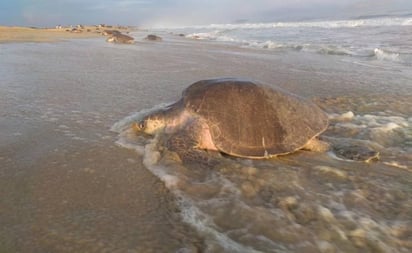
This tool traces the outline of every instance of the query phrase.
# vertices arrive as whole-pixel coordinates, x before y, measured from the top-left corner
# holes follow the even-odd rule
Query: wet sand
[[[119,148],[109,140],[101,145],[70,144],[65,141],[50,148],[50,138],[58,139],[58,136],[50,136],[48,132],[54,129],[42,126],[43,134],[37,132],[35,138],[9,145],[6,152],[1,149],[3,167],[0,181],[1,213],[1,238],[0,251],[5,252],[152,252],[176,251],[187,246],[188,249],[202,245],[198,239],[186,235],[190,229],[180,222],[177,206],[173,203],[173,198],[161,182],[151,174],[138,166],[134,152]],[[49,146],[41,150],[32,147],[27,151],[28,142]]]
[[[132,29],[124,28],[119,29],[117,28],[99,28],[99,30],[94,26],[84,26],[84,28],[77,30],[80,32],[71,32],[72,28],[40,28],[18,27],[14,27],[0,26],[0,43],[25,42],[50,42],[62,40],[66,39],[87,38],[93,38],[101,36],[101,32],[107,29],[108,30],[114,29],[118,30],[122,32],[130,31]]]
[[[391,110],[396,114],[411,115],[410,102],[412,86],[405,86],[405,80],[410,80],[407,74],[399,73],[388,88],[384,79],[385,73],[365,76],[365,84],[360,84],[352,79],[363,74],[361,67],[350,69],[350,73],[338,70],[328,73],[314,71],[320,61],[310,58],[311,66],[300,58],[286,60],[282,54],[270,54],[256,50],[237,48],[205,42],[193,41],[165,34],[163,43],[139,42],[134,45],[111,45],[100,39],[71,40],[57,43],[14,43],[0,44],[0,207],[0,252],[177,252],[198,252],[206,248],[206,239],[193,228],[182,221],[176,199],[159,178],[151,174],[143,164],[143,158],[135,152],[116,145],[117,134],[110,131],[111,126],[131,113],[165,102],[174,101],[186,86],[200,79],[227,76],[247,77],[269,83],[275,81],[290,91],[315,100],[329,112],[341,113],[348,110],[379,111],[375,106]],[[397,211],[402,208],[402,220],[411,217],[405,207],[410,207],[410,187],[404,187],[405,191],[401,198],[402,206],[392,203]],[[403,178],[402,187],[410,183],[411,171],[393,168],[390,179]],[[288,176],[304,181],[308,171],[301,169],[299,175],[288,169],[278,179],[287,183]],[[217,221],[231,227],[237,220],[222,214]],[[262,173],[270,173],[272,162],[262,162]],[[400,236],[407,241],[410,231],[407,227]],[[236,177],[237,173],[230,168],[222,171]],[[143,38],[148,34],[136,33],[135,38]],[[281,187],[269,181],[268,188]],[[244,220],[249,221],[256,214],[250,213]],[[410,157],[405,157],[403,162],[410,166]],[[322,178],[314,175],[310,184]],[[323,170],[314,166],[313,173]],[[314,252],[320,252],[317,248],[307,247]],[[264,231],[277,232],[264,226]],[[403,245],[404,249],[410,249],[412,245]],[[373,195],[372,203],[380,195]],[[373,177],[380,175],[374,171]],[[284,239],[290,243],[290,237]],[[373,211],[380,211],[378,206]]]
[[[0,205],[0,252],[174,252],[180,249],[196,252],[195,248],[202,248],[202,242],[191,227],[181,222],[179,211],[173,196],[160,180],[143,167],[135,152],[116,146],[117,134],[109,131],[112,124],[135,108],[133,93],[139,89],[129,77],[124,84],[116,83],[125,72],[114,70],[109,59],[122,49],[108,45],[99,39],[39,44],[28,43],[4,44],[0,47],[1,60],[0,89]],[[88,69],[87,65],[96,60],[97,65]],[[109,50],[107,55],[101,54],[105,49]]]

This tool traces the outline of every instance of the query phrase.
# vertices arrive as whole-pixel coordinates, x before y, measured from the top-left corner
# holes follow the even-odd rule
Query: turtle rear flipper
[[[327,137],[328,141],[331,142],[331,146],[330,153],[332,153],[335,158],[345,160],[365,162],[369,162],[379,160],[380,152],[378,151],[380,148],[367,141],[339,138],[333,138]]]
[[[332,150],[335,155],[339,158],[348,160],[365,162],[369,162],[379,160],[379,152],[370,148],[366,146],[360,145],[354,144],[356,145],[343,145],[333,146]]]
[[[305,150],[316,152],[325,152],[329,150],[330,150],[330,144],[326,142],[320,140],[316,137],[308,141],[303,148]]]

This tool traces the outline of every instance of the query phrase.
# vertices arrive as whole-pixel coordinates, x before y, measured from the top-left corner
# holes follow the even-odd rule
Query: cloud
[[[401,10],[405,12],[412,12],[412,0],[287,0],[222,0],[178,0],[176,1],[168,1],[167,5],[159,5],[157,10],[151,15],[145,16],[141,21],[146,25],[163,26],[174,25],[197,24],[220,23],[229,23],[238,20],[246,20],[253,22],[288,21],[307,19],[348,18],[359,16],[363,14],[388,14],[396,10]]]
[[[373,13],[384,14],[391,11],[400,10],[412,12],[412,0],[280,0],[144,0],[18,0],[0,1],[0,22],[6,24],[13,21],[23,25],[37,25],[42,26],[59,24],[69,24],[86,23],[90,24],[101,23],[140,25],[186,25],[216,23],[229,23],[241,19],[245,19],[254,22],[299,20],[309,18],[342,18]]]
[[[114,10],[119,11],[130,10],[134,8],[138,8],[150,6],[152,2],[148,0],[120,0],[116,1],[98,1],[97,3],[88,5],[86,8],[89,10]]]
[[[290,0],[286,1],[282,0],[256,0],[252,1],[248,0],[57,0],[15,0],[13,5],[17,6],[20,2],[21,8],[16,9],[16,16],[20,17],[22,23],[33,25],[48,25],[56,23],[68,24],[81,22],[84,23],[98,23],[102,22],[109,23],[136,24],[153,24],[157,23],[172,24],[197,24],[231,22],[237,19],[245,19],[258,20],[266,12],[289,7],[307,6],[313,4],[321,4],[327,2],[326,0]]]
[[[282,0],[256,0],[252,1],[248,0],[200,0],[196,1],[186,0],[175,1],[164,8],[164,6],[159,8],[154,15],[144,20],[145,24],[159,26],[193,24],[220,23],[234,22],[235,20],[246,19],[252,22],[267,21],[279,19],[289,19],[298,18],[297,15],[306,14],[308,9],[315,15],[324,11],[322,9],[337,9],[341,7],[341,1],[320,0],[290,0],[286,1]],[[348,0],[353,2],[354,0]]]
[[[352,11],[352,12],[360,15],[381,14],[390,14],[393,12],[397,12],[412,13],[412,0],[358,0],[352,4],[347,7],[346,11]]]
[[[148,8],[153,2],[149,0],[61,0],[57,1],[51,0],[25,0],[20,9],[13,10],[16,12],[16,16],[20,17],[20,24],[25,25],[48,26],[52,26],[56,24],[73,24],[82,23],[93,24],[100,23],[123,24],[137,24],[140,22],[142,15],[136,15],[148,9]]]

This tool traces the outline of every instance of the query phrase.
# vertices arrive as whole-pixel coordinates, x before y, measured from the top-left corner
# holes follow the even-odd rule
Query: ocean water
[[[142,158],[144,166],[158,177],[177,197],[183,221],[193,226],[205,239],[205,252],[410,252],[412,231],[411,195],[412,169],[412,49],[411,38],[412,16],[358,20],[328,21],[289,23],[212,25],[201,27],[190,27],[170,29],[165,32],[211,45],[223,46],[223,53],[241,55],[230,64],[248,65],[257,72],[256,76],[265,76],[264,70],[254,68],[255,59],[267,58],[286,65],[291,69],[278,71],[277,66],[271,66],[277,74],[293,75],[297,72],[305,72],[297,79],[297,90],[316,101],[329,114],[330,126],[321,138],[337,147],[363,145],[380,152],[380,160],[366,163],[350,161],[339,158],[332,152],[321,154],[303,152],[262,161],[234,158],[223,156],[216,158],[217,164],[211,165],[182,163],[177,154],[168,151],[161,134],[151,138],[137,135],[129,126],[134,122],[139,122],[144,116],[167,106],[167,101],[134,113],[112,126],[112,130],[119,133],[119,145],[135,150]],[[282,78],[275,79],[268,85],[277,85]],[[284,88],[291,89],[294,85],[282,84]],[[314,90],[301,92],[307,88]],[[312,80],[308,75],[315,75]]]
[[[412,74],[410,66],[410,22],[407,16],[366,20],[285,23],[276,27],[270,24],[227,25],[139,31],[133,33],[137,43],[132,45],[118,45],[106,43],[103,38],[67,41],[56,43],[0,43],[0,251],[11,252],[314,252],[410,252],[412,248]],[[330,125],[321,137],[336,147],[343,145],[365,145],[380,152],[380,160],[367,163],[342,160],[329,153],[300,152],[266,160],[239,159],[221,155],[213,156],[217,163],[207,166],[203,163],[183,164],[176,153],[168,151],[161,136],[150,137],[137,135],[130,126],[147,114],[177,100],[186,87],[196,81],[217,77],[235,77],[246,78],[277,86],[315,102],[329,115]],[[202,40],[192,34],[213,34],[218,29],[235,41],[212,38]],[[351,54],[325,53],[316,49],[328,47],[351,48]],[[143,39],[150,33],[156,33],[163,38],[163,42],[148,42]],[[271,47],[262,45],[267,42],[299,46]],[[393,57],[378,57],[379,52]]]
[[[291,50],[328,55],[339,55],[344,56],[359,64],[369,64],[386,66],[399,65],[406,67],[412,66],[411,30],[412,22],[412,15],[408,15],[400,17],[377,17],[369,19],[360,19],[325,21],[289,22],[265,23],[225,24],[216,24],[205,26],[189,27],[170,29],[175,32],[184,34],[187,38],[191,38],[224,42],[246,47],[262,48],[270,50],[285,51]]]
[[[205,241],[204,252],[409,252],[411,248],[411,184],[412,180],[411,117],[390,115],[382,112],[374,114],[355,114],[351,111],[341,114],[330,113],[331,126],[322,137],[334,145],[363,145],[371,147],[380,152],[380,160],[366,163],[344,160],[329,152],[320,154],[304,151],[267,160],[254,160],[225,157],[212,157],[217,164],[206,165],[201,161],[188,164],[182,163],[177,154],[167,150],[160,135],[150,138],[139,136],[129,127],[134,122],[139,122],[144,116],[167,105],[162,104],[148,110],[143,110],[129,116],[112,126],[112,130],[120,133],[117,143],[121,146],[134,150],[140,156],[145,167],[155,175],[175,194],[180,209],[182,220],[195,228]]]

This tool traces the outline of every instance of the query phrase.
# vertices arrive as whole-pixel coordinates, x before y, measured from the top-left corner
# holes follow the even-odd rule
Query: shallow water
[[[1,251],[12,252],[134,251],[139,252],[378,252],[411,252],[412,188],[412,129],[412,73],[379,66],[354,64],[339,56],[328,56],[235,47],[206,41],[195,41],[168,34],[161,34],[165,41],[159,43],[139,41],[148,34],[139,32],[134,34],[138,42],[134,45],[114,45],[105,43],[103,38],[39,44],[34,43],[0,44],[0,223]],[[182,165],[176,155],[163,148],[157,139],[140,138],[128,130],[131,122],[141,117],[141,110],[175,101],[185,87],[197,80],[225,76],[245,77],[276,85],[315,101],[330,114],[331,124],[323,136],[332,143],[360,141],[379,149],[382,158],[378,162],[364,163],[341,161],[326,153],[304,152],[263,161],[218,157],[218,165],[207,167],[196,164]]]
[[[410,44],[411,36],[409,32],[412,22],[412,15],[404,15],[402,16],[384,16],[358,19],[336,20],[327,20],[292,22],[260,23],[216,24],[192,27],[168,28],[174,32],[183,34],[189,38],[217,41],[246,47],[259,48],[278,51],[295,51],[303,54],[312,53],[324,55],[338,55],[346,58],[350,61],[366,64],[389,66],[393,68],[411,66],[412,62],[412,49]]]
[[[410,240],[411,232],[411,204],[412,183],[411,120],[398,116],[370,115],[355,115],[350,111],[343,114],[330,114],[331,124],[322,137],[335,145],[346,144],[360,144],[372,147],[380,152],[380,161],[364,162],[345,161],[332,155],[301,151],[296,154],[261,161],[224,157],[214,158],[218,165],[205,165],[201,163],[182,164],[176,154],[168,151],[161,145],[160,136],[148,141],[128,128],[119,130],[130,123],[138,121],[146,112],[136,114],[113,126],[122,133],[118,143],[126,147],[135,149],[143,158],[144,165],[162,180],[169,189],[179,197],[183,220],[197,228],[206,240],[206,252],[389,252],[408,252],[411,248]]]

